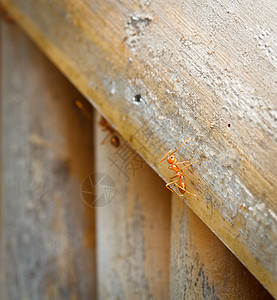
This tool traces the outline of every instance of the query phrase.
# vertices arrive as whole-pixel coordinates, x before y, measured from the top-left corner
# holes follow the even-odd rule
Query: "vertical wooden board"
[[[95,297],[95,235],[94,212],[82,203],[80,191],[81,182],[85,175],[93,169],[92,140],[92,125],[86,121],[74,105],[74,100],[81,96],[60,73],[15,25],[3,25],[2,30],[1,82],[2,154],[1,259],[1,285],[0,299],[91,299]]]
[[[97,147],[97,170],[104,173],[110,177],[115,187],[114,200],[108,199],[110,204],[104,207],[98,208],[96,213],[97,219],[97,246],[98,278],[98,292],[99,299],[169,299],[169,267],[170,235],[170,193],[165,189],[163,181],[152,171],[130,147],[127,143],[122,140],[119,148],[115,148],[109,143],[100,146],[101,141],[105,136],[97,124],[98,139]],[[98,198],[103,191],[97,184]]]
[[[179,197],[172,195],[171,242],[171,259],[170,282],[170,299],[195,299],[199,300],[204,299],[230,299],[234,300],[241,299],[257,300],[268,299],[273,299],[269,293],[264,288],[254,277],[238,260],[197,216],[193,212],[189,207],[182,202]]]

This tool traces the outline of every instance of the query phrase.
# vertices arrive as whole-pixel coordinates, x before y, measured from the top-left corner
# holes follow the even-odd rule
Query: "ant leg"
[[[112,133],[110,131],[102,141],[100,145],[103,145],[108,142],[108,138],[110,137]]]
[[[167,154],[159,161],[162,162],[170,153],[170,155],[175,153],[175,152],[181,148],[181,146],[190,138],[187,138],[178,148],[172,151],[171,149],[168,153],[167,151]]]
[[[169,185],[174,184],[186,192],[195,196],[198,198],[196,195],[189,192],[188,192],[181,187],[177,182],[179,181],[177,180],[174,181],[166,184],[166,187],[172,192],[176,194],[176,195],[181,197],[185,195],[181,194],[179,194],[177,193],[169,187]],[[174,177],[176,177],[175,175]]]
[[[92,115],[88,113],[88,112],[84,107],[82,103],[78,100],[77,101],[76,99],[75,104],[82,112],[88,119],[92,120]]]
[[[169,185],[174,184],[175,184],[179,181],[177,180],[174,181],[166,184],[166,188],[167,188],[172,192],[179,196],[176,192],[169,187]]]
[[[176,165],[184,163],[189,163],[190,161],[189,159],[188,161],[184,161],[176,163],[175,162]]]
[[[172,179],[180,176],[176,175],[168,179],[171,180],[172,180]]]
[[[186,168],[200,161],[201,159],[200,157],[198,160],[194,162],[189,164],[189,165],[186,166],[181,168],[182,169]]]
[[[186,193],[193,195],[198,199],[199,199],[197,195],[190,192],[180,186],[179,184],[175,183],[176,187],[177,186]],[[183,196],[184,196],[184,194],[180,195]]]

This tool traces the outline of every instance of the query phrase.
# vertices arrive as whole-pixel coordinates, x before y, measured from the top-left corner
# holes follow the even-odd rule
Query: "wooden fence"
[[[41,49],[119,133],[120,147],[115,147],[110,143],[100,144],[103,138],[97,113],[91,121],[76,107],[75,101],[82,98],[17,28],[15,24],[2,26],[1,40],[2,46],[2,212],[1,239],[3,295],[4,299],[35,299],[41,290],[48,299],[61,299],[67,293],[79,300],[97,295],[102,299],[167,299],[170,292],[171,299],[264,299],[269,296],[260,283],[277,298],[277,225],[276,94],[276,5],[273,0],[266,4],[245,2],[213,1],[197,4],[193,1],[106,1],[37,1],[3,0],[3,4],[9,14]],[[115,195],[109,206],[93,210],[80,204],[82,184],[89,174],[98,174],[102,172],[110,176],[115,188]],[[181,200],[165,188],[164,183],[148,165],[168,182],[172,174],[166,161],[159,161],[168,150],[177,148],[187,137],[191,138],[175,155],[181,160],[202,160],[184,171],[188,191],[198,196],[187,194]],[[122,158],[123,149],[129,155]]]

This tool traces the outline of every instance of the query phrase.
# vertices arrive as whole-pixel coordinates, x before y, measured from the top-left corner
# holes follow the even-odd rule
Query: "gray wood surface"
[[[171,207],[171,259],[170,282],[170,300],[182,299],[191,300],[212,300],[216,299],[241,300],[272,300],[273,298],[269,293],[258,281],[239,261],[231,252],[209,229],[193,212],[188,206],[184,205],[177,196],[173,195]]]
[[[199,199],[186,195],[185,200],[192,209],[235,254],[258,279],[277,297],[277,188],[277,139],[276,74],[277,44],[277,4],[276,0],[262,1],[221,1],[209,0],[200,2],[192,0],[162,1],[72,0],[1,0],[11,15],[94,105],[105,114],[118,130],[167,182],[171,174],[166,163],[159,164],[160,157],[170,149],[175,148],[188,137],[192,138],[179,152],[179,159],[202,158],[202,163],[186,170],[185,175],[188,189],[198,195]]]
[[[169,191],[165,190],[163,182],[126,142],[121,139],[121,144],[119,148],[114,148],[110,143],[99,145],[105,136],[96,125],[97,136],[96,151],[96,170],[110,176],[115,188],[115,194],[109,205],[96,210],[97,223],[97,247],[98,293],[99,299],[169,299],[170,232],[170,205],[171,195]],[[103,193],[103,189],[97,183],[96,188],[99,197]]]
[[[81,182],[86,175],[93,170],[92,126],[90,122],[86,121],[74,105],[74,100],[81,96],[63,76],[22,32],[16,25],[1,25],[1,129],[2,152],[1,237],[1,276],[0,299],[6,300],[45,299],[94,299],[96,294],[95,257],[94,211],[82,202],[80,191]]]

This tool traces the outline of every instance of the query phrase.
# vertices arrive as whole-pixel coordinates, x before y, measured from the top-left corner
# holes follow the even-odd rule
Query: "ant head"
[[[112,136],[111,140],[111,144],[116,148],[119,147],[120,143],[119,138],[116,136]]]
[[[171,154],[167,159],[168,163],[170,164],[174,164],[176,160],[175,156],[173,155],[175,154]]]

